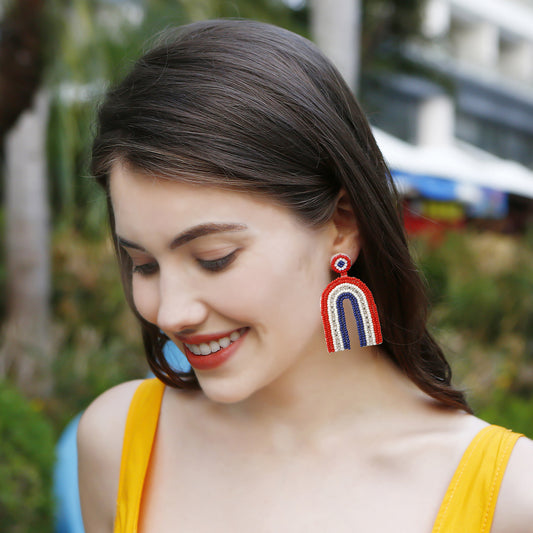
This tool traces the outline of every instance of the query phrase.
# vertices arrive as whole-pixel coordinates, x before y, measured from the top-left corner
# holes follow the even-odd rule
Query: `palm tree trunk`
[[[49,301],[50,293],[50,252],[49,206],[47,188],[47,172],[45,142],[49,103],[48,94],[41,89],[36,94],[33,106],[22,114],[5,139],[5,170],[7,286],[7,319],[4,329],[4,340],[0,352],[0,376],[10,376],[28,396],[49,395],[52,387],[50,361],[51,342]]]

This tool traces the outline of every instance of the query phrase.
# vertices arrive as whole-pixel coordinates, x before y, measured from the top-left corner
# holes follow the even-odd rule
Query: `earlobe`
[[[355,259],[358,255],[360,250],[360,243],[358,226],[355,214],[349,198],[346,192],[343,189],[339,194],[335,210],[331,219],[335,230],[335,237],[333,242],[332,255],[339,253],[346,253]]]

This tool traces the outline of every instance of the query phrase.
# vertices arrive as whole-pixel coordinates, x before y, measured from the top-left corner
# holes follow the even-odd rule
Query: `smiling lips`
[[[211,335],[198,336],[194,336],[184,339],[184,352],[191,366],[197,370],[208,370],[213,369],[223,364],[238,348],[244,339],[249,328],[245,327],[240,329],[219,337]]]
[[[199,355],[206,356],[219,351],[220,349],[227,348],[231,343],[237,341],[248,328],[242,328],[232,332],[227,336],[213,340],[196,344],[185,343],[185,346],[195,355]]]

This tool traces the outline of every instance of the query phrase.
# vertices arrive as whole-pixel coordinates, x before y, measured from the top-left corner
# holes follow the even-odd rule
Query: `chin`
[[[240,387],[234,383],[233,384],[227,383],[202,383],[200,379],[200,384],[203,392],[206,397],[213,402],[221,404],[234,404],[246,400],[252,395],[254,391],[241,386]]]

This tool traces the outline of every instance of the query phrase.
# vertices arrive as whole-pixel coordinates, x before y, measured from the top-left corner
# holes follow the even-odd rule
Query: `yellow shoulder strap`
[[[492,425],[484,428],[475,436],[463,456],[448,488],[433,528],[432,533],[489,533],[492,523],[495,508],[500,487],[507,464],[515,443],[521,435],[500,427]]]
[[[154,378],[146,380],[139,385],[131,401],[126,422],[122,452],[116,514],[114,528],[114,533],[133,533],[137,531],[139,513],[144,482],[148,466],[157,426],[162,398],[165,385],[160,381]]]

